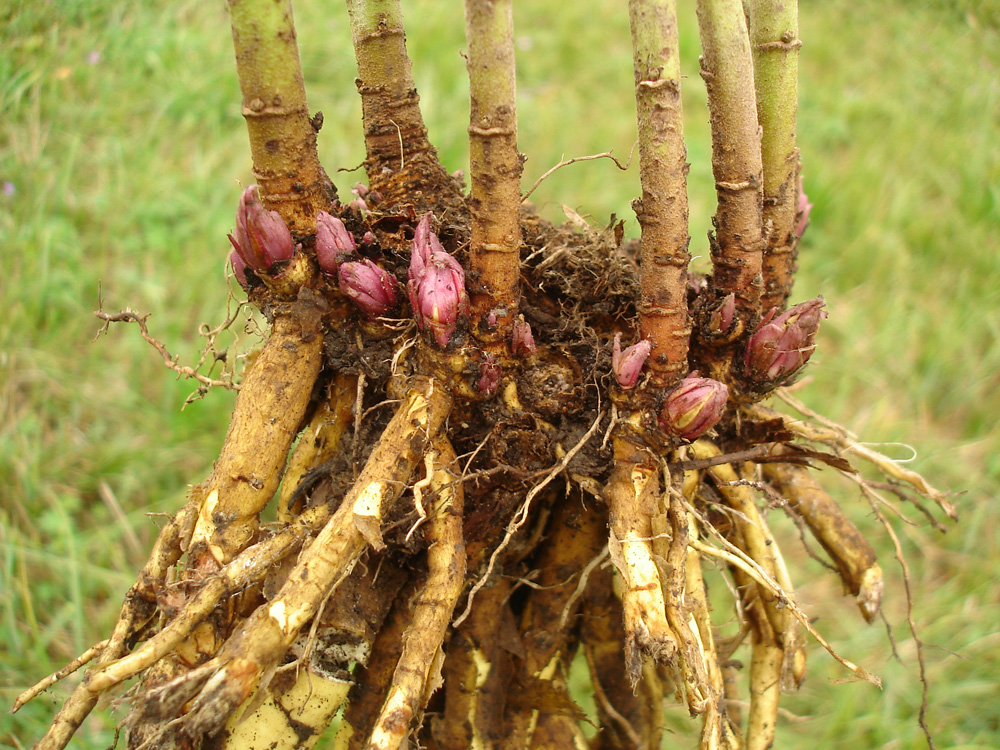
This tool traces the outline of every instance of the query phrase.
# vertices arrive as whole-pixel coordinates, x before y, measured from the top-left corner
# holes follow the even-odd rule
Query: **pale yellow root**
[[[311,532],[319,528],[330,516],[329,508],[324,506],[311,509],[274,535],[244,551],[205,583],[170,623],[156,635],[130,654],[91,673],[86,680],[87,689],[95,693],[100,693],[140,672],[168,653],[208,617],[222,601],[253,583],[261,581],[272,567],[297,549]]]
[[[318,673],[303,665],[291,686],[282,692],[275,687],[278,680],[273,680],[268,688],[268,695],[248,717],[237,711],[231,716],[225,731],[225,740],[218,744],[226,750],[307,750],[315,745],[347,697],[352,682],[332,678]]]
[[[302,424],[323,359],[322,315],[316,303],[304,297],[296,301],[289,312],[276,315],[270,336],[245,375],[222,450],[209,479],[197,488],[201,498],[201,508],[191,541],[192,566],[200,568],[225,565],[251,542],[257,530],[259,511],[274,497],[288,458],[288,451]]]
[[[427,581],[414,606],[412,620],[403,637],[403,649],[395,669],[387,697],[373,730],[367,747],[373,750],[396,750],[405,742],[415,716],[419,716],[427,700],[440,683],[441,649],[454,609],[463,588],[466,569],[466,554],[462,534],[462,518],[464,503],[463,485],[453,472],[456,459],[455,451],[446,437],[440,435],[433,441],[433,470],[427,489],[437,497],[428,528]]]
[[[872,623],[879,610],[884,586],[882,573],[873,548],[837,504],[805,468],[791,464],[769,463],[763,466],[764,477],[788,502],[791,509],[801,517],[814,536],[833,561],[845,586],[855,597],[860,610],[865,620]]]
[[[289,459],[280,490],[277,510],[279,523],[290,523],[299,510],[290,507],[291,499],[307,472],[329,461],[340,450],[340,441],[345,430],[351,423],[357,385],[358,376],[338,373],[328,387],[327,397],[318,406],[308,426],[303,430],[298,444]]]
[[[677,638],[668,621],[660,574],[653,556],[651,519],[657,513],[658,483],[658,464],[647,451],[619,433],[613,439],[614,463],[605,491],[609,512],[609,550],[611,559],[622,579],[622,603],[626,634],[626,669],[634,686],[642,675],[643,653],[662,663],[669,663],[677,653]]]
[[[762,640],[755,639],[752,646],[752,655],[750,673],[750,706],[746,745],[747,750],[766,750],[773,745],[781,691],[781,677],[784,658],[784,649]]]
[[[273,600],[259,607],[225,643],[210,664],[213,673],[190,704],[180,724],[166,730],[196,736],[219,729],[238,706],[246,702],[259,684],[265,687],[281,659],[333,587],[350,572],[369,543],[382,542],[378,526],[384,513],[389,511],[450,410],[452,397],[432,380],[419,378],[380,438],[355,483],[335,513],[300,556],[299,560]],[[178,686],[188,678],[182,674]]]

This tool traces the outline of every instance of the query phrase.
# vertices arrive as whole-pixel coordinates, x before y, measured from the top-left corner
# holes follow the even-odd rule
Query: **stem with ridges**
[[[471,234],[470,265],[474,282],[471,296],[473,333],[487,342],[508,342],[518,307],[520,268],[520,181],[522,162],[517,147],[516,92],[512,0],[466,0],[465,7],[468,48],[467,65],[470,82],[470,228]]]
[[[315,216],[321,210],[328,210],[335,196],[335,189],[319,163],[316,142],[317,128],[310,119],[297,45],[290,0],[229,0],[229,4],[237,70],[242,94],[242,113],[247,122],[255,178],[260,186],[263,202],[270,209],[278,211],[295,234],[307,235],[315,233]]]
[[[798,94],[798,59],[801,42],[798,38],[798,9],[796,0],[747,0],[746,7],[753,57],[758,117],[762,132],[761,146],[764,176],[764,221],[769,231],[763,262],[764,283],[763,306],[764,311],[773,306],[784,308],[794,280],[797,240],[795,231],[798,197],[799,157],[796,142],[796,121]]]
[[[697,0],[697,12],[702,48],[701,73],[707,88],[713,147],[713,169],[718,199],[712,254],[713,272],[710,284],[709,308],[731,293],[735,294],[737,316],[745,327],[753,323],[759,314],[762,285],[763,230],[762,207],[763,196],[761,150],[750,44],[741,0]]]
[[[380,192],[388,207],[403,202],[414,204],[418,213],[434,208],[442,196],[455,197],[459,190],[440,164],[436,150],[428,140],[405,42],[405,33],[399,0],[346,0],[358,69],[357,86],[362,99],[363,123],[367,157],[365,165],[371,188]]]
[[[663,387],[669,386],[687,374],[688,341],[691,327],[686,298],[687,269],[689,262],[688,207],[686,189],[686,149],[684,144],[676,8],[675,0],[629,0],[638,127],[642,198],[632,203],[641,227],[640,254],[640,325],[642,338],[650,340],[652,349],[648,365],[654,384]]]

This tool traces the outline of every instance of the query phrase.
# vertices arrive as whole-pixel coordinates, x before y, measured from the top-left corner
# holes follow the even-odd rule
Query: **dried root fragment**
[[[591,746],[598,750],[611,750],[615,748],[659,748],[664,729],[665,688],[656,669],[643,668],[636,691],[622,666],[625,658],[627,637],[621,614],[621,601],[614,591],[614,577],[610,566],[595,569],[589,578],[582,608],[581,641],[588,666],[601,729]]]
[[[573,490],[553,512],[541,551],[530,563],[538,574],[532,578],[532,589],[526,599],[520,620],[520,635],[524,656],[515,660],[514,689],[507,705],[508,714],[504,747],[514,750],[529,747],[571,747],[577,740],[577,722],[582,714],[570,697],[566,682],[568,665],[574,645],[571,623],[575,620],[580,601],[575,595],[582,572],[604,544],[606,537],[606,514],[600,505],[584,506],[580,490]],[[566,744],[553,744],[555,736],[563,737]]]
[[[790,464],[770,463],[763,466],[764,477],[788,502],[791,509],[803,519],[814,536],[833,561],[847,590],[855,596],[860,610],[866,621],[873,622],[879,610],[883,591],[883,577],[874,550],[854,524],[848,519],[839,506],[805,468]]]

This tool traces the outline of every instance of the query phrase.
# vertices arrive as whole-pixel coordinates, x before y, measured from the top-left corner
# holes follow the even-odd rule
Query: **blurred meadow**
[[[217,389],[181,409],[196,383],[176,379],[133,326],[119,325],[100,338],[93,310],[150,312],[149,329],[184,365],[196,362],[203,341],[198,326],[220,324],[234,307],[224,269],[239,189],[253,181],[224,1],[6,0],[0,10],[0,727],[0,745],[29,748],[41,735],[69,689],[59,685],[11,717],[7,710],[18,693],[105,636],[157,530],[157,515],[178,509],[188,484],[205,478],[224,435],[234,394]],[[1000,748],[1000,352],[1000,8],[988,1],[802,1],[799,132],[806,190],[815,207],[802,251],[795,301],[823,293],[831,311],[799,398],[924,473],[937,487],[954,491],[962,519],[942,535],[908,507],[914,526],[895,519],[912,576],[914,608],[931,685],[928,721],[940,748]],[[788,539],[801,601],[842,654],[884,677],[885,689],[844,681],[848,674],[814,643],[806,686],[786,701],[777,743],[783,748],[915,748],[925,746],[916,718],[921,696],[915,644],[906,624],[905,595],[891,545],[854,486],[829,475],[827,481],[861,528],[876,540],[888,581],[884,609],[896,643],[894,650],[881,623],[866,627],[836,579]],[[521,151],[527,154],[524,188],[560,159],[608,151],[627,160],[635,132],[628,22],[624,4],[607,0],[516,3]],[[295,11],[310,107],[325,113],[319,155],[343,196],[362,175],[363,145],[346,13],[336,4],[300,0]],[[410,53],[430,135],[449,171],[466,167],[467,89],[461,4],[404,0]],[[563,203],[604,226],[615,213],[637,234],[629,202],[638,192],[637,167],[621,172],[607,159],[565,167],[531,197],[548,218],[563,221]],[[690,2],[681,9],[693,254],[707,261],[706,233],[714,208],[704,88],[697,72],[697,27]],[[88,720],[72,747],[103,748],[110,744],[118,714],[104,710]],[[240,322],[225,341],[231,364],[258,339]],[[670,727],[682,733],[689,721],[679,714]],[[794,528],[776,520],[778,535],[793,536]]]

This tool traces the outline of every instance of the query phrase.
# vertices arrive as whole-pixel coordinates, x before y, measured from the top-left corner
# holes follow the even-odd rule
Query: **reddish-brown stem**
[[[389,206],[403,202],[413,204],[418,212],[437,209],[444,198],[458,198],[458,184],[448,176],[439,162],[436,150],[428,139],[406,49],[405,34],[399,0],[347,0],[353,43],[358,66],[357,86],[362,99],[363,121],[367,157],[365,164],[371,188],[378,191]]]
[[[262,199],[268,208],[278,211],[295,234],[306,235],[315,233],[315,216],[321,210],[327,210],[335,197],[335,189],[319,163],[316,141],[318,126],[309,116],[292,14],[291,0],[229,0],[237,69],[242,95],[242,113],[247,123],[255,178],[260,186]]]
[[[716,304],[731,293],[735,295],[737,315],[744,324],[753,323],[760,311],[762,255],[764,246],[762,211],[763,190],[760,140],[749,38],[741,0],[698,0],[697,10],[702,46],[701,71],[708,93],[713,149],[713,169],[718,199],[712,254],[713,269],[709,306]]]
[[[466,0],[465,7],[468,48],[467,65],[470,81],[470,184],[471,237],[470,262],[473,280],[471,291],[473,333],[488,342],[508,342],[518,307],[521,233],[520,226],[520,179],[523,163],[517,149],[516,93],[512,6],[511,0]]]
[[[665,387],[677,381],[687,373],[688,340],[691,326],[686,299],[686,282],[689,253],[686,150],[683,139],[683,118],[680,83],[679,49],[675,3],[671,0],[631,0],[629,6],[632,40],[639,141],[642,199],[632,202],[641,226],[640,259],[640,325],[642,338],[650,340],[652,348],[648,365],[654,385]]]

